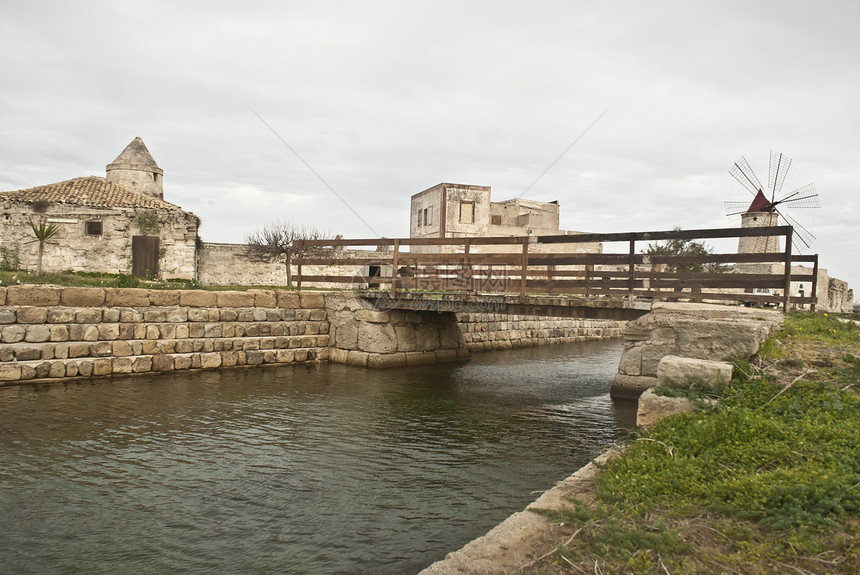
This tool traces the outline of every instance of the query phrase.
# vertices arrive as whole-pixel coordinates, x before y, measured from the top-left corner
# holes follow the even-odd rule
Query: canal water
[[[616,341],[561,345],[476,355],[471,362],[386,370],[368,370],[328,364],[170,374],[68,384],[30,385],[0,388],[0,573],[170,573],[399,574],[416,572],[482,534],[588,461],[619,436],[630,415],[608,395],[623,344]]]

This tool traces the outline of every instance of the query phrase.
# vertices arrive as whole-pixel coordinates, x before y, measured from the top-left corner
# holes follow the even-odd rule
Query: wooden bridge
[[[448,302],[449,311],[459,311],[470,302],[504,301],[509,314],[514,303],[534,309],[542,305],[553,305],[553,315],[574,315],[558,312],[563,307],[628,309],[641,315],[645,303],[656,300],[726,302],[776,306],[808,306],[814,310],[817,290],[818,255],[793,255],[791,226],[753,228],[713,229],[507,237],[304,240],[297,242],[295,259],[297,288],[320,283],[367,289],[366,297],[396,302]],[[661,253],[655,242],[670,240],[706,240],[777,236],[785,250],[771,253],[711,253],[688,255]],[[793,295],[792,284],[808,286]],[[612,252],[605,249],[622,244]],[[597,318],[601,312],[588,312]]]

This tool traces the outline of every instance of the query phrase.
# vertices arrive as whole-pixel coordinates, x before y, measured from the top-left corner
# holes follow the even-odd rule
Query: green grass
[[[536,566],[532,573],[592,572],[613,573],[784,573],[860,573],[860,358],[858,327],[825,314],[795,313],[787,318],[784,329],[762,348],[762,357],[737,363],[736,376],[724,389],[710,390],[701,382],[675,386],[675,394],[696,398],[719,398],[715,405],[704,404],[698,412],[671,416],[650,429],[629,435],[627,452],[607,463],[596,481],[596,501],[589,505],[575,501],[571,510],[540,511],[575,532],[550,558]],[[778,368],[771,373],[761,365]]]
[[[276,289],[293,290],[295,287],[277,286],[213,286],[203,285],[191,279],[142,279],[126,274],[113,274],[98,272],[75,272],[69,271],[44,273],[40,276],[27,271],[0,271],[0,286],[4,286],[28,284],[43,284],[78,287],[135,287],[151,289],[202,289],[214,291],[261,289]],[[310,290],[316,288],[302,288]]]

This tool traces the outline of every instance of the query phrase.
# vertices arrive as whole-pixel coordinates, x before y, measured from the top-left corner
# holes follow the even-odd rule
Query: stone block
[[[436,363],[436,353],[433,351],[418,351],[414,352],[405,352],[407,366],[413,366],[424,365]]]
[[[648,389],[655,387],[657,382],[656,376],[631,376],[618,373],[615,377],[610,390],[611,397],[615,399],[637,399],[641,393]]]
[[[150,340],[149,339],[141,342],[141,353],[145,355],[154,355],[161,354],[162,351],[157,340],[154,339]]]
[[[172,355],[154,355],[152,358],[152,371],[161,372],[173,371],[175,368],[174,363],[174,359]]]
[[[161,339],[174,339],[176,336],[176,325],[174,324],[166,323],[158,325],[159,333]]]
[[[112,355],[114,358],[121,357],[125,357],[133,355],[133,351],[131,343],[128,341],[115,341],[112,345]]]
[[[218,338],[222,337],[223,329],[222,324],[218,323],[209,323],[204,325],[203,337],[208,338]]]
[[[178,355],[174,356],[174,366],[175,370],[183,370],[190,369],[192,364],[191,354],[187,355]]]
[[[105,305],[108,307],[150,307],[149,290],[138,288],[105,288]]]
[[[301,308],[308,309],[321,308],[325,308],[325,298],[323,293],[317,292],[304,292],[304,291],[299,294]]]
[[[104,323],[97,326],[99,335],[99,339],[105,341],[111,341],[115,340],[119,338],[119,324],[113,323]]]
[[[394,326],[388,324],[378,323],[361,323],[358,327],[358,334],[357,347],[359,350],[373,353],[392,353],[398,351],[398,344],[397,337]]]
[[[313,359],[313,354],[311,350],[303,349],[297,349],[294,353],[294,362],[301,362],[308,361]]]
[[[61,302],[63,306],[78,307],[102,307],[105,303],[105,290],[101,288],[75,287],[67,287],[61,289]]]
[[[167,313],[166,317],[166,321],[170,323],[184,323],[188,321],[188,310],[185,308],[171,308]]]
[[[163,308],[154,308],[143,311],[143,317],[144,321],[150,323],[155,323],[166,322],[167,318],[168,310]]]
[[[65,341],[69,341],[69,329],[67,325],[53,325],[49,327],[50,331],[50,341],[57,342]]]
[[[391,317],[389,312],[381,311],[360,309],[355,312],[355,317],[356,321],[362,321],[376,323],[389,323]]]
[[[239,315],[237,310],[233,309],[220,309],[220,321],[225,322],[232,322],[237,321]]]
[[[48,378],[60,378],[65,377],[66,371],[65,362],[61,360],[51,361],[48,370]]]
[[[119,326],[119,339],[128,340],[135,339],[134,332],[134,325],[127,323],[120,323]]]
[[[238,351],[222,351],[221,354],[221,367],[232,367],[237,365],[238,359]]]
[[[220,367],[222,363],[222,358],[221,353],[203,353],[201,356],[201,367],[204,369],[210,369]],[[262,362],[262,355],[259,360]]]
[[[68,356],[71,358],[88,357],[90,354],[90,343],[70,343],[68,349]]]
[[[92,376],[102,376],[109,375],[112,371],[112,360],[108,358],[102,358],[98,359],[94,359],[92,362]]]
[[[111,357],[113,348],[112,342],[108,341],[98,341],[100,342],[93,343],[90,347],[90,355],[96,357]]]
[[[54,350],[54,357],[58,359],[68,359],[69,345],[66,343],[58,343],[52,346]]]
[[[278,302],[276,292],[269,290],[250,290],[254,297],[254,301],[252,305],[257,308],[274,308],[278,306]]]
[[[6,293],[6,305],[11,306],[55,306],[60,304],[60,288],[55,287],[35,286],[19,285],[21,286],[8,286]]]
[[[25,306],[17,308],[17,322],[20,324],[34,324],[45,323],[47,319],[47,308],[41,307],[35,307]]]
[[[191,353],[193,350],[193,345],[192,341],[185,339],[181,340],[177,340],[174,348],[176,353]]]
[[[697,409],[696,405],[690,400],[686,398],[668,397],[658,395],[651,389],[647,389],[639,396],[637,409],[636,424],[639,427],[648,427],[652,426],[665,417],[681,413],[693,412]]]
[[[180,294],[178,290],[149,290],[149,300],[151,306],[160,306],[164,307],[169,306],[178,306],[180,303]]]
[[[277,308],[271,308],[266,310],[266,317],[265,321],[270,322],[281,322],[281,310]],[[318,309],[313,311],[319,311]]]
[[[362,367],[366,367],[368,359],[369,353],[364,351],[352,350],[348,352],[345,364],[350,365]]]
[[[93,373],[93,362],[90,360],[83,360],[78,362],[77,363],[77,370],[79,375],[85,377],[90,377]]]
[[[0,306],[6,305],[6,301],[7,289],[6,287],[0,286]]]
[[[5,309],[0,309],[0,324],[12,324],[16,322],[16,310],[7,308]]]
[[[46,342],[50,340],[50,328],[48,325],[40,324],[36,324],[32,325],[27,325],[26,330],[25,341],[30,342]]]
[[[208,309],[192,308],[187,310],[188,322],[205,322],[209,321],[209,316]]]
[[[148,372],[152,370],[152,358],[147,356],[148,357],[134,357],[132,364],[132,371],[135,373],[141,373]]]
[[[248,291],[225,291],[223,292],[217,292],[217,306],[221,308],[233,308],[254,307],[254,294]]]
[[[276,362],[281,363],[289,363],[294,361],[295,355],[294,350],[288,349],[277,349],[275,352],[275,356]]]
[[[676,323],[675,330],[679,354],[687,357],[720,360],[738,357],[749,358],[757,352],[762,342],[769,336],[771,329],[767,322],[753,320],[711,319],[709,320],[680,320]]]
[[[189,307],[206,308],[217,306],[217,292],[212,292],[200,290],[180,290],[180,305]]]
[[[639,343],[642,356],[641,371],[641,375],[646,376],[656,376],[658,366],[661,359],[667,355],[678,355],[678,349],[673,342],[662,340],[652,340]]]
[[[79,375],[78,366],[77,362],[67,362],[65,366],[66,368],[66,377],[75,377]]]
[[[385,354],[373,353],[369,354],[367,362],[367,368],[385,368],[407,366],[406,355],[404,352],[398,352]]]
[[[295,309],[300,307],[299,294],[295,292],[281,291],[277,291],[276,294],[277,306],[281,308]]]
[[[6,362],[13,361],[14,357],[14,351],[12,347],[7,345],[8,346],[0,346],[0,362]]]
[[[190,334],[190,330],[188,324],[177,324],[175,328],[175,337],[178,339],[184,339],[188,338]]]
[[[158,326],[150,324],[145,326],[146,330],[145,331],[145,339],[150,340],[157,340],[160,336],[160,332]]]
[[[623,351],[619,363],[618,372],[623,374],[636,376],[641,375],[642,353],[642,349],[641,345],[627,345]]]
[[[30,361],[42,359],[42,351],[40,347],[32,346],[27,346],[23,347],[17,347],[13,350],[14,358],[18,361]]]
[[[75,322],[79,324],[94,324],[101,323],[103,316],[101,309],[83,309],[77,311],[75,315]]]
[[[347,362],[349,351],[344,349],[334,348],[330,348],[328,358],[330,362],[335,363],[342,364],[346,364]]]
[[[696,382],[724,385],[730,383],[733,372],[733,365],[727,362],[683,357],[672,355],[664,356],[658,365],[657,374],[658,386],[674,383],[682,384]]]
[[[120,312],[120,322],[127,323],[138,323],[143,321],[143,314],[137,310],[130,308],[123,308],[119,310]]]
[[[113,358],[112,363],[112,373],[119,374],[128,374],[133,372],[133,359],[129,357],[120,357],[118,358]]]
[[[120,321],[121,312],[119,309],[111,308],[105,308],[102,313],[102,321],[109,323],[116,323]]]
[[[71,308],[54,307],[52,308],[48,308],[46,321],[51,324],[74,323],[75,321],[75,310]]]

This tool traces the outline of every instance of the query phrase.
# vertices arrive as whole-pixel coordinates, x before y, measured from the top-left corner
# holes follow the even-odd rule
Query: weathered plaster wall
[[[32,205],[14,201],[0,202],[0,244],[7,249],[17,250],[21,268],[33,271],[37,269],[38,245],[29,222],[38,223],[42,217],[59,228],[57,235],[45,243],[43,258],[43,271],[84,271],[114,273],[132,273],[132,235],[159,235],[162,255],[159,262],[161,278],[193,278],[195,270],[195,246],[198,222],[194,214],[177,210],[162,210],[119,208],[104,209],[55,203],[46,207],[44,213],[34,213]],[[159,229],[142,234],[140,218],[155,214]],[[102,233],[98,235],[87,235],[85,226],[88,221],[102,221]]]

